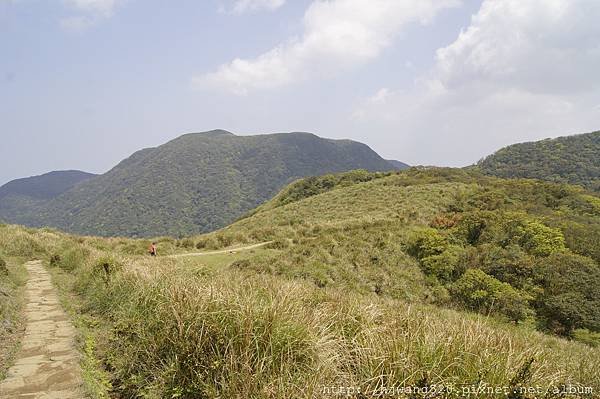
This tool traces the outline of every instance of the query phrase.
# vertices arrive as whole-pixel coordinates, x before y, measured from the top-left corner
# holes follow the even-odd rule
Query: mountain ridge
[[[59,171],[53,171],[38,175],[15,179],[6,183],[0,187],[0,199],[12,195],[23,195],[38,199],[48,199],[53,198],[68,190],[77,184],[81,182],[97,176],[96,174],[85,172],[78,170],[61,170]]]
[[[280,133],[246,136],[238,136],[223,130],[214,130],[206,132],[185,134],[156,147],[139,150],[117,164],[105,174],[96,176],[43,203],[22,200],[26,207],[19,207],[19,200],[8,205],[0,203],[0,217],[10,222],[36,227],[49,226],[75,233],[109,236],[130,236],[183,235],[209,231],[222,227],[270,198],[285,185],[299,178],[360,169],[375,171],[386,171],[394,168],[365,144],[349,140],[326,139],[307,132]]]

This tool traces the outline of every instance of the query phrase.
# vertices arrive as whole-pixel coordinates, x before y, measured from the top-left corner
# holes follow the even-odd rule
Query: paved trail
[[[85,397],[80,390],[81,381],[79,363],[79,355],[74,346],[75,330],[59,303],[55,289],[52,285],[49,274],[44,268],[41,261],[34,261],[26,264],[29,275],[29,279],[26,286],[27,305],[25,310],[26,316],[26,329],[20,352],[13,367],[8,372],[8,377],[0,383],[0,399],[16,399],[20,398],[35,399],[80,399]]]
[[[250,250],[262,247],[272,243],[271,241],[245,246],[216,251],[204,252],[188,253],[172,255],[168,256],[174,258],[186,257],[195,256],[206,256],[218,254],[233,253]]]

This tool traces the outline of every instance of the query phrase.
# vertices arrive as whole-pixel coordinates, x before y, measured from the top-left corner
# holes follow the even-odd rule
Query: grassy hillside
[[[426,398],[426,389],[447,389],[437,397],[562,397],[554,390],[589,389],[600,392],[599,324],[600,199],[577,187],[524,180],[505,180],[465,171],[446,169],[413,169],[397,173],[357,172],[298,180],[251,214],[219,232],[184,239],[158,238],[159,258],[144,256],[148,241],[69,236],[46,230],[29,230],[8,226],[0,228],[0,246],[8,257],[23,252],[46,259],[57,283],[64,291],[84,336],[84,364],[102,368],[101,378],[89,378],[90,391],[109,392],[112,397],[185,398],[305,398],[339,396],[342,388],[352,390],[354,397],[388,396]],[[224,248],[269,241],[268,246],[242,252],[179,257],[169,256]],[[502,394],[491,394],[489,390],[500,387]],[[418,391],[401,396],[408,388]],[[470,395],[475,386],[482,391]]]
[[[482,172],[501,177],[535,178],[555,182],[577,184],[594,191],[600,191],[600,131],[590,133],[526,143],[511,145],[500,150],[481,161],[478,165]]]
[[[393,169],[390,165],[365,145],[347,140],[328,140],[306,133],[279,134],[252,136],[236,136],[222,130],[204,133],[189,134],[158,147],[139,151],[107,173],[85,182],[54,199],[41,204],[26,202],[22,208],[14,201],[4,207],[11,211],[0,214],[6,221],[34,226],[54,226],[71,232],[109,236],[140,236],[167,235],[178,236],[213,230],[224,226],[271,197],[285,185],[300,177],[355,169],[380,170]]]

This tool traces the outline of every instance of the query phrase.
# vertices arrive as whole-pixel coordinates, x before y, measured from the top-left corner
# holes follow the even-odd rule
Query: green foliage
[[[428,228],[426,229],[417,230],[410,238],[407,247],[407,252],[416,258],[421,260],[425,258],[442,254],[448,248],[448,239],[435,229]]]
[[[540,259],[535,271],[538,284],[543,288],[536,300],[536,310],[545,328],[555,333],[570,336],[574,329],[586,328],[596,332],[600,332],[600,282],[600,266],[591,259],[577,255],[566,253],[558,253],[544,259]]]
[[[80,182],[87,180],[95,176],[89,173],[78,171],[55,171],[43,175],[13,180],[0,187],[0,200],[4,200],[7,197],[11,196],[16,197],[20,196],[38,199],[51,199],[67,191]]]
[[[533,285],[532,281],[535,258],[525,252],[522,248],[517,245],[510,245],[504,248],[491,244],[485,244],[477,247],[477,253],[478,259],[474,264],[488,274],[493,276],[501,281],[506,282],[519,289],[528,289]]]
[[[291,246],[289,240],[282,238],[277,238],[267,246],[267,248],[274,249],[280,249],[278,250],[285,249]]]
[[[593,347],[600,347],[600,332],[593,332],[587,329],[575,329],[572,333],[572,338],[577,341],[581,342]]]
[[[90,253],[89,249],[81,245],[74,245],[70,246],[62,252],[59,256],[60,260],[56,263],[60,268],[66,271],[72,271],[74,270],[87,260]]]
[[[565,251],[565,242],[561,229],[548,227],[539,222],[533,221],[526,221],[513,226],[509,230],[512,240],[518,242],[520,246],[533,255],[538,256],[548,256],[552,254]]]
[[[49,263],[51,267],[58,267],[62,259],[60,255],[58,254],[54,254],[50,256]]]
[[[485,313],[499,313],[505,315],[511,320],[517,321],[525,319],[529,313],[529,309],[526,297],[513,288],[510,284],[501,282],[493,277],[478,269],[468,269],[451,287],[451,291],[456,299],[469,308],[475,310]]]
[[[463,252],[463,248],[455,245],[449,245],[442,253],[427,256],[421,259],[421,267],[425,274],[435,276],[440,282],[450,282],[456,274]]]
[[[8,270],[6,261],[2,258],[0,256],[0,274],[8,275]]]
[[[77,245],[89,249],[89,256],[68,274],[53,268],[53,274],[68,277],[54,280],[78,295],[77,311],[95,319],[95,367],[104,365],[110,378],[101,385],[114,387],[110,395],[122,397],[244,397],[295,398],[324,397],[323,386],[359,386],[367,397],[379,386],[467,385],[520,387],[577,384],[600,388],[599,349],[590,347],[595,332],[592,309],[595,282],[593,240],[579,240],[600,224],[600,216],[581,189],[533,181],[499,179],[464,170],[412,169],[396,174],[338,187],[279,206],[274,199],[249,216],[218,232],[188,239],[157,239],[160,248],[170,253],[196,252],[189,242],[203,249],[273,241],[272,247],[217,255],[152,258],[134,250],[149,241],[66,236],[61,233],[0,227],[0,243],[12,241],[1,234],[6,229],[35,240],[45,254],[62,254]],[[579,311],[587,325],[570,334],[588,345],[546,335],[531,328],[538,322],[543,330],[552,330],[559,318],[551,315],[556,310],[572,315]],[[580,290],[579,310],[555,307],[553,299],[576,290]],[[122,265],[106,279],[102,273],[107,256]],[[566,256],[574,257],[572,271],[560,269]],[[453,310],[427,304],[453,305]],[[561,231],[565,248],[559,249]],[[506,318],[527,323],[506,323]]]
[[[104,256],[95,260],[93,268],[93,275],[100,276],[107,284],[111,279],[112,277],[123,269],[123,264],[112,256]]]
[[[302,179],[286,187],[281,193],[277,195],[271,203],[272,206],[282,206],[294,202],[338,188],[347,187],[359,183],[370,181],[374,179],[381,178],[389,175],[389,173],[373,173],[366,170],[355,170],[346,173],[336,174],[329,174],[322,176],[315,176]]]
[[[552,182],[578,184],[594,191],[600,192],[600,131],[590,133],[526,143],[511,145],[500,150],[479,162],[478,166],[483,172],[501,177],[535,178]]]

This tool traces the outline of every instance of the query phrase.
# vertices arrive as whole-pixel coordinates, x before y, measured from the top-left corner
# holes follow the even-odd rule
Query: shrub
[[[0,258],[0,274],[8,275],[8,270],[6,261],[2,258]]]
[[[500,281],[478,269],[468,269],[457,282],[450,287],[453,297],[465,306],[470,309],[485,313],[498,313],[506,316],[513,321],[517,321],[525,319],[529,313],[528,303],[526,298],[509,284]]]
[[[488,274],[492,275],[499,280],[510,284],[519,289],[532,285],[532,280],[534,265],[534,257],[526,253],[517,245],[510,245],[506,248],[502,248],[491,244],[485,244],[478,247],[479,255],[479,262],[478,267]]]
[[[428,226],[438,229],[449,229],[453,227],[460,221],[461,217],[457,212],[453,214],[442,214],[435,216]]]
[[[62,260],[61,256],[57,254],[52,254],[49,260],[50,267],[56,267],[60,265],[60,263]]]
[[[460,260],[463,249],[455,245],[451,245],[441,253],[436,255],[431,255],[421,259],[421,267],[424,273],[435,277],[442,282],[448,282],[452,280]]]
[[[215,249],[219,247],[219,243],[218,242],[213,236],[208,236],[210,237],[204,237],[199,239],[199,240],[196,244],[196,248],[200,250],[201,249]]]
[[[115,274],[123,269],[123,265],[119,261],[114,258],[110,256],[105,256],[96,260],[94,266],[93,273],[100,276],[105,282],[109,282]]]
[[[274,249],[283,249],[288,248],[290,245],[290,241],[284,238],[278,238],[266,246],[267,248]]]
[[[444,236],[436,230],[432,228],[426,228],[415,231],[409,239],[407,246],[407,252],[419,260],[434,255],[439,255],[445,251],[448,246],[448,242],[445,236]]]
[[[187,238],[183,239],[177,240],[176,245],[178,247],[189,249],[194,247],[194,242],[193,240],[189,238]]]
[[[597,347],[600,346],[600,332],[593,332],[587,329],[575,329],[572,334],[573,339],[577,341],[582,342],[593,347]]]
[[[565,251],[565,239],[560,229],[549,227],[537,221],[526,220],[509,227],[508,233],[512,241],[517,243],[528,252],[536,256],[548,256],[554,253]]]
[[[455,231],[457,236],[471,245],[475,245],[479,244],[483,237],[484,233],[494,222],[492,215],[488,212],[474,212],[465,214],[457,224]]]
[[[62,255],[58,266],[62,269],[66,271],[72,271],[84,263],[90,255],[90,251],[85,247],[81,245],[75,245],[65,251]]]
[[[567,253],[559,253],[539,260],[536,266],[535,273],[536,282],[543,288],[535,302],[536,310],[545,328],[558,334],[570,336],[573,330],[579,328],[587,328],[593,331],[600,331],[600,284],[600,267],[592,259],[578,255]]]

